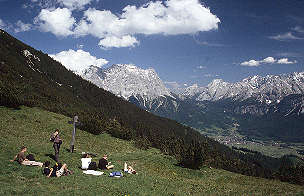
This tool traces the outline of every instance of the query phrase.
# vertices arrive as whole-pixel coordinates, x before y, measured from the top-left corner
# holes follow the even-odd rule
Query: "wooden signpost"
[[[73,124],[72,139],[70,147],[70,152],[72,152],[73,154],[74,150],[75,139],[76,133],[76,126],[81,124],[80,123],[78,120],[78,116],[76,116],[78,115],[74,116],[73,121],[70,121],[67,123],[72,124]]]

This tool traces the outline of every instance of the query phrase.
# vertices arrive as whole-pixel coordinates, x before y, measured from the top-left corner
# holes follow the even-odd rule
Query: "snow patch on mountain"
[[[136,98],[139,96],[143,98],[146,101],[152,100],[159,97],[166,97],[164,96],[172,97],[169,90],[165,86],[162,81],[158,76],[154,69],[151,68],[147,69],[142,69],[134,65],[128,64],[117,64],[105,69],[104,69],[93,66],[83,72],[82,77],[92,82],[98,86],[113,93],[114,94],[127,100],[132,96]]]
[[[274,103],[278,103],[285,97],[292,94],[304,94],[304,72],[296,73],[291,74],[275,75],[268,75],[264,77],[258,76],[258,75],[246,78],[239,82],[233,83],[224,82],[223,80],[219,79],[214,80],[209,84],[205,87],[199,87],[198,85],[194,85],[187,88],[185,90],[180,96],[181,99],[194,99],[197,101],[215,101],[229,98],[235,100],[244,100],[250,98],[254,98],[259,101],[268,104]]]

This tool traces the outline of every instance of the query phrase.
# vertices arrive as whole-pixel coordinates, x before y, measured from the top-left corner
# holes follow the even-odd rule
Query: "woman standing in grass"
[[[52,135],[50,139],[50,141],[54,142],[53,145],[53,147],[55,151],[55,161],[58,162],[59,162],[59,152],[60,146],[62,143],[62,141],[59,136],[59,129],[56,129],[54,133]]]
[[[9,160],[12,162],[16,160],[22,165],[38,166],[42,167],[43,165],[43,163],[34,161],[31,161],[26,158],[25,153],[27,151],[27,147],[23,146],[21,147],[21,151],[15,156],[13,160]]]

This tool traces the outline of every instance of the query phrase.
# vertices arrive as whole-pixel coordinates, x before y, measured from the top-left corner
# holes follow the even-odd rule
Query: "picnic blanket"
[[[104,174],[104,172],[97,171],[93,170],[87,170],[82,172],[86,174],[98,176]]]

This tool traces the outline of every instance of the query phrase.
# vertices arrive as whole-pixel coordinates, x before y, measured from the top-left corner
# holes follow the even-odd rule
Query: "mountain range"
[[[275,139],[285,141],[304,141],[302,134],[304,125],[302,122],[304,114],[304,72],[279,75],[255,76],[246,78],[239,82],[233,83],[229,83],[220,79],[216,79],[206,86],[201,87],[196,84],[186,88],[178,94],[172,93],[164,84],[153,69],[144,70],[133,65],[124,65],[120,64],[104,69],[92,66],[80,76],[92,82],[98,86],[113,93],[118,96],[123,98],[146,110],[161,116],[170,118],[200,130],[206,130],[213,132],[215,127],[223,129],[229,129],[237,125],[239,133],[249,137],[267,139]]]

